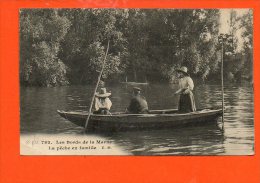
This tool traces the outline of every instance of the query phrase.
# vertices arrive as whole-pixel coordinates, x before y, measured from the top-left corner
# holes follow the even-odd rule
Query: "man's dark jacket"
[[[128,111],[128,112],[136,114],[141,113],[148,113],[148,105],[146,100],[145,97],[141,96],[142,95],[138,95],[134,97],[131,100],[129,105],[127,109]]]

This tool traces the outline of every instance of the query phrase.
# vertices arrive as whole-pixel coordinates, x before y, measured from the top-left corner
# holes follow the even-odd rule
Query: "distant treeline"
[[[124,80],[126,76],[132,81],[172,81],[174,77],[174,70],[183,65],[187,66],[191,75],[204,81],[213,79],[220,75],[220,62],[221,56],[218,43],[220,11],[216,9],[197,9],[193,10],[177,9],[63,9],[22,9],[20,13],[20,81],[23,86],[53,86],[73,84],[88,84],[96,82],[104,57],[108,40],[111,42],[106,66],[102,78],[106,81],[118,82],[120,80]],[[239,82],[245,79],[250,80],[252,76],[252,10],[238,17],[235,11],[231,13],[230,32],[234,39],[231,54],[224,54],[225,78],[230,81]],[[236,30],[243,30],[241,36],[244,41],[241,49],[237,50]]]

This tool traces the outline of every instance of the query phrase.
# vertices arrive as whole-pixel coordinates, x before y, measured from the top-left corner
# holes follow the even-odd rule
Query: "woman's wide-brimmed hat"
[[[188,76],[190,75],[186,72],[188,71],[187,67],[182,67],[178,69],[175,71],[180,72]]]
[[[97,92],[96,95],[98,97],[102,97],[100,98],[104,97],[107,97],[111,95],[112,94],[108,92],[107,93],[106,88],[100,88],[100,92]]]

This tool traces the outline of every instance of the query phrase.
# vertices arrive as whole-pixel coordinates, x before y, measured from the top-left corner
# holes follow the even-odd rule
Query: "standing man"
[[[141,96],[141,89],[137,87],[134,87],[133,90],[132,94],[132,98],[129,105],[126,110],[126,113],[139,114],[145,114],[149,113],[148,109],[148,105],[146,100],[145,97]]]
[[[180,94],[179,104],[178,109],[180,113],[185,113],[192,112],[196,111],[194,96],[192,92],[194,85],[193,81],[187,72],[187,67],[181,67],[180,69],[176,70],[178,74],[179,82],[179,90],[176,91],[175,94]]]

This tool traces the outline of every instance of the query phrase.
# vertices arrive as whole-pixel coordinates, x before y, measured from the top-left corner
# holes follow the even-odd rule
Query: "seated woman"
[[[187,68],[185,67],[181,67],[181,68],[177,70],[178,75],[179,79],[179,90],[176,91],[175,94],[180,94],[180,96],[178,110],[181,113],[185,113],[192,112],[196,111],[194,96],[192,92],[194,85],[193,81],[187,72]]]
[[[112,114],[109,111],[112,105],[112,103],[110,99],[108,97],[112,94],[107,92],[106,93],[106,88],[102,88],[101,87],[100,92],[96,93],[95,104],[95,111],[92,113],[97,114],[105,114],[103,115]]]

